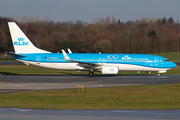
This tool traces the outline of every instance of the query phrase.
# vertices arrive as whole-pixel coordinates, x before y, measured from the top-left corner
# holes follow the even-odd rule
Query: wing
[[[85,68],[92,69],[103,65],[94,63],[83,62],[77,61],[70,59],[70,58],[64,50],[62,48],[62,52],[64,56],[66,61],[75,62],[73,63],[78,63],[78,65]]]

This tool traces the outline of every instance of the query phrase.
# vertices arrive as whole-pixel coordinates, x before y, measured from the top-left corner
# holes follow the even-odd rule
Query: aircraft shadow
[[[0,75],[20,75],[18,74],[7,72],[1,72],[0,70]]]

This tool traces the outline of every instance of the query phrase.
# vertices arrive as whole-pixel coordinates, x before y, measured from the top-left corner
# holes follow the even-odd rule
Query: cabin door
[[[157,66],[159,65],[159,58],[157,56],[154,60],[154,65]]]
[[[37,64],[40,64],[41,60],[41,57],[39,56],[37,56],[36,59]]]

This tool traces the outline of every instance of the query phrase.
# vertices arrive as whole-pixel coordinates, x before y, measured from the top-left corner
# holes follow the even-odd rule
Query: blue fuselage
[[[136,54],[106,54],[82,53],[75,53],[71,54],[68,54],[68,55],[71,59],[75,61],[91,63],[104,64],[125,64],[142,66],[154,68],[165,68],[170,69],[176,67],[176,64],[168,60],[167,58],[155,55]],[[62,53],[35,53],[33,54],[22,54],[20,55],[24,55],[27,57],[22,57],[14,56],[15,59],[22,60],[27,62],[31,62],[48,63],[72,63],[70,62],[65,60],[65,59]]]

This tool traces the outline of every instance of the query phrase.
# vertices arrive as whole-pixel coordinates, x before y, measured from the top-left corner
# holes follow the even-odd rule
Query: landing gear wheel
[[[94,72],[90,71],[88,75],[91,77],[95,76],[94,75]]]
[[[158,72],[157,76],[159,77],[160,75]]]

